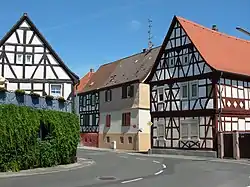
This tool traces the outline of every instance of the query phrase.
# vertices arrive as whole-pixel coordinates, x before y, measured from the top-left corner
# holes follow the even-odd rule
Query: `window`
[[[131,144],[132,144],[132,137],[128,137],[128,143]]]
[[[159,120],[157,123],[157,139],[165,139],[165,124],[163,120]]]
[[[169,67],[173,67],[175,65],[174,62],[174,57],[170,57],[172,58],[169,58]]]
[[[188,84],[183,84],[181,87],[181,95],[182,99],[188,99]]]
[[[94,106],[95,106],[96,102],[96,98],[94,93],[92,96],[91,94],[91,105]]]
[[[31,63],[31,57],[33,56],[29,55],[26,55],[26,63]]]
[[[130,86],[126,85],[124,86],[122,86],[122,98],[124,99],[129,97],[131,97],[129,98],[134,97],[134,85],[128,85]]]
[[[92,125],[95,125],[93,126],[97,125],[96,122],[96,114],[92,114]]]
[[[191,83],[191,95],[190,93],[191,97],[192,98],[196,98],[198,95],[198,87],[197,83]]]
[[[122,143],[123,145],[124,141],[124,137],[120,137],[120,143]]]
[[[22,54],[18,54],[17,57],[18,62],[22,62]]]
[[[108,102],[112,100],[112,91],[110,90],[106,90],[105,93],[105,101]]]
[[[182,57],[182,63],[184,64],[188,64],[188,57],[189,55],[188,54],[184,54]]]
[[[130,126],[131,122],[131,117],[130,113],[123,113],[122,116],[122,126]]]
[[[159,102],[163,102],[164,100],[164,91],[163,87],[159,87],[161,88],[158,88],[158,100]]]
[[[62,92],[61,94],[62,90],[62,85],[49,85],[51,86],[50,91],[50,95],[55,96],[53,97],[58,97],[62,96]]]
[[[83,96],[83,104],[81,105],[86,106],[86,96]]]
[[[106,127],[110,127],[111,121],[111,116],[112,115],[108,114],[106,116],[106,125],[105,123]]]
[[[87,115],[84,115],[83,118],[83,124],[81,125],[86,126],[90,126],[90,117],[87,113]]]
[[[206,92],[207,90],[207,95],[205,96],[209,97],[212,89],[212,85],[207,85]],[[212,98],[213,96],[213,92],[211,96]]]
[[[199,137],[199,128],[198,121],[195,119],[186,119],[182,121],[181,122],[181,139],[198,139]]]
[[[110,137],[108,135],[106,138],[106,142],[109,143],[110,143]]]

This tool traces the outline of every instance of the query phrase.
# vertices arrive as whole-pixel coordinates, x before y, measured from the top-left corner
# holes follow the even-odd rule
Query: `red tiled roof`
[[[185,19],[180,17],[176,17],[179,22],[201,55],[208,64],[212,67],[217,70],[239,74],[247,75],[250,76],[250,41],[245,40],[241,39],[231,36],[225,34],[202,26],[198,24]]]
[[[84,89],[87,84],[91,78],[94,74],[95,73],[91,71],[89,72],[85,75],[85,76],[80,79],[80,82],[78,86],[77,87],[77,93],[83,92]],[[76,85],[74,88],[74,93],[76,93]]]

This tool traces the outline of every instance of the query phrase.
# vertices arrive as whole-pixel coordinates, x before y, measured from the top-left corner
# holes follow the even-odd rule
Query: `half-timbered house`
[[[99,117],[100,113],[99,108],[100,108],[99,103],[99,88],[102,87],[105,81],[113,70],[115,66],[115,64],[105,64],[100,67],[95,73],[91,75],[91,77],[87,82],[81,89],[78,94],[79,100],[79,110],[81,138],[81,144],[85,146],[91,146],[98,147],[98,143],[99,121]]]
[[[249,86],[250,76],[250,55],[248,55],[250,48],[250,42],[221,33],[214,25],[213,29],[206,28],[196,23],[192,22],[180,17],[174,17],[168,31],[148,80],[150,82],[151,98],[151,119],[153,124],[151,128],[151,140],[153,149],[196,149],[201,150],[227,152],[230,148],[229,155],[233,155],[233,138],[232,131],[246,132],[250,132],[250,116],[249,112],[250,102],[250,91]],[[242,156],[247,154],[245,145],[242,143],[240,148]],[[231,138],[225,138],[222,142],[224,136],[218,136],[220,133],[225,134],[229,133]]]
[[[0,75],[8,81],[7,86],[8,90],[22,89],[28,92],[32,91],[44,95],[62,96],[66,99],[72,98],[73,94],[73,86],[78,82],[78,78],[64,63],[52,48],[33,23],[25,12],[17,22],[3,38],[0,42]]]

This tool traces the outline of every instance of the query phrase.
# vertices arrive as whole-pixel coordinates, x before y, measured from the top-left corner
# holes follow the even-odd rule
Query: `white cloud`
[[[140,22],[137,20],[132,20],[130,23],[130,28],[134,31],[135,31],[139,30],[141,26],[141,22]]]

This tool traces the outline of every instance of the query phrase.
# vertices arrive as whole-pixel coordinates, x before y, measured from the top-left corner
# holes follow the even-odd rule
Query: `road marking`
[[[157,172],[153,175],[158,175],[162,173],[164,171],[162,170],[161,170]]]
[[[165,163],[164,165],[163,163],[162,165],[165,170],[166,166]]]
[[[118,156],[121,158],[129,158],[126,156]]]
[[[161,164],[159,163],[161,162],[153,160],[154,164],[155,163]]]
[[[136,158],[138,160],[147,160],[144,158],[138,158],[140,157]]]
[[[120,182],[123,184],[137,181],[144,179],[142,178],[138,178],[134,179],[126,181]]]

